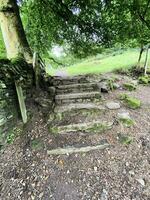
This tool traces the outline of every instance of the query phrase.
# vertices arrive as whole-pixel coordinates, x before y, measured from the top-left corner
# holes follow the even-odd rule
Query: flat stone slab
[[[101,96],[100,92],[83,92],[81,93],[73,93],[69,94],[57,95],[55,97],[56,100],[60,100],[75,99],[81,99],[96,98],[100,98]]]
[[[95,87],[97,87],[97,84],[95,83],[77,83],[77,84],[63,85],[61,85],[57,86],[57,89],[63,89],[61,90],[68,89],[81,88]]]
[[[78,76],[67,76],[63,77],[59,76],[54,76],[53,79],[57,81],[58,80],[62,81],[63,80],[78,80],[82,78],[85,78],[85,76],[80,75]]]
[[[50,127],[50,132],[54,134],[62,134],[64,135],[72,132],[76,132],[81,131],[89,133],[101,133],[112,128],[113,124],[113,122],[99,121],[93,121],[91,122],[75,124],[72,124],[64,126]]]
[[[56,88],[56,92],[59,96],[59,94],[74,93],[88,92],[99,91],[98,86],[96,83],[74,83],[76,84],[62,85],[58,85]]]
[[[118,118],[121,119],[131,119],[130,114],[127,112],[121,112],[119,113],[118,114]]]
[[[120,106],[121,108],[120,103],[114,102],[107,102],[106,105],[107,108],[111,110],[115,110],[120,108]]]
[[[64,84],[62,85],[68,85],[80,83],[88,83],[88,81],[87,81],[85,76],[75,76],[71,77],[54,77],[53,79],[53,83],[56,87],[57,86]]]
[[[131,119],[133,118],[131,118],[129,113],[124,111],[125,112],[122,112],[118,113],[118,117],[119,121],[123,123],[126,127],[132,127],[130,126],[134,125],[134,120]]]
[[[75,104],[71,104],[62,106],[57,106],[54,111],[55,112],[57,113],[58,112],[60,113],[73,110],[80,110],[85,109],[89,110],[92,109],[103,110],[107,109],[105,107],[101,105],[97,105],[93,103],[73,103]]]
[[[111,145],[107,143],[105,144],[101,144],[93,146],[88,146],[76,148],[77,147],[73,147],[59,148],[51,150],[48,150],[47,153],[49,155],[62,155],[66,154],[79,153],[84,153],[89,152],[95,150],[101,150],[107,148],[109,148]]]

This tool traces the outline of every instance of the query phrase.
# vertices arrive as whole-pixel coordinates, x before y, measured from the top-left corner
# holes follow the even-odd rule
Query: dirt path
[[[21,139],[18,138],[14,143],[6,147],[4,151],[0,156],[0,200],[41,200],[128,200],[150,200],[150,87],[138,85],[135,91],[129,92],[123,89],[118,89],[110,93],[103,94],[103,99],[100,103],[105,106],[107,102],[111,101],[120,103],[120,108],[113,110],[107,109],[99,113],[93,114],[92,116],[88,114],[85,118],[85,122],[91,118],[107,120],[115,122],[112,129],[99,134],[91,132],[90,134],[82,134],[78,132],[74,134],[64,135],[50,135],[49,128],[44,120],[41,113],[37,113],[31,123],[26,136]],[[99,143],[104,144],[103,143],[107,142],[112,146],[104,150],[98,150],[86,153],[81,153],[62,155],[48,155],[47,150],[53,149],[58,147],[71,146],[77,146],[95,145]],[[118,94],[126,93],[140,99],[142,103],[141,108],[134,110],[130,109],[118,99]],[[128,128],[116,122],[117,114],[123,111],[128,112],[134,121],[134,125]],[[79,122],[83,116],[79,116],[72,115],[72,117],[65,116],[63,123],[72,123]],[[123,144],[120,140],[120,136],[127,136],[133,139],[129,144]],[[117,83],[122,84],[122,76]]]

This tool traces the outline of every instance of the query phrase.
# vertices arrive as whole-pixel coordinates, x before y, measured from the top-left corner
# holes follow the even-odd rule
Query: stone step
[[[68,94],[56,95],[55,97],[55,101],[57,104],[66,103],[71,103],[84,102],[84,100],[91,101],[96,99],[100,99],[101,97],[101,96],[100,92],[96,92],[98,91],[94,92],[90,92],[74,93]]]
[[[56,87],[56,93],[59,94],[71,93],[86,92],[98,91],[98,87],[96,83],[80,83],[82,84],[77,84],[65,85],[61,85]]]
[[[94,134],[95,133],[102,133],[107,130],[111,129],[113,125],[113,122],[109,122],[103,121],[105,122],[99,121],[91,121],[93,122],[82,123],[66,125],[67,126],[58,126],[50,127],[50,130],[49,128],[50,133],[55,134],[61,134],[65,135],[66,134],[76,132],[82,132]]]
[[[83,88],[93,87],[97,87],[97,84],[95,83],[80,83],[76,84],[66,85],[61,85],[57,86],[57,89],[63,89],[61,90],[70,89],[78,88],[82,88],[85,87]]]
[[[107,148],[109,148],[112,146],[108,143],[104,143],[106,144],[100,144],[91,146],[87,146],[75,147],[74,146],[61,148],[51,149],[53,150],[47,150],[47,154],[50,155],[62,155],[66,154],[81,153],[85,153],[96,150],[103,150]]]
[[[54,110],[55,113],[59,113],[68,112],[75,110],[84,110],[82,109],[87,110],[104,110],[106,109],[105,106],[101,105],[99,105],[92,103],[76,103],[67,105],[60,106],[56,106]]]
[[[80,83],[87,83],[88,81],[85,76],[75,76],[73,77],[54,77],[53,80],[53,84],[54,86],[63,85],[77,84]]]

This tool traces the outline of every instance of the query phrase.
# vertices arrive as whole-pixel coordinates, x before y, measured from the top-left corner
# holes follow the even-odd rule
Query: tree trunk
[[[32,63],[32,53],[28,43],[26,37],[22,23],[20,16],[18,4],[17,6],[17,0],[0,0],[0,24],[3,37],[7,53],[7,58],[10,59],[19,58],[23,58],[26,62],[27,65]],[[24,97],[23,96],[22,82],[21,81],[17,81],[15,80],[16,89],[21,112],[23,121],[25,124],[27,121],[27,114]],[[20,77],[22,77],[22,71],[20,71]],[[32,71],[33,72],[31,69],[30,72]]]
[[[18,57],[23,57],[28,63],[32,63],[32,55],[31,50],[27,41],[23,27],[21,19],[19,14],[19,10],[16,0],[0,0],[0,23],[4,41],[7,53],[8,60],[9,59],[10,59]]]

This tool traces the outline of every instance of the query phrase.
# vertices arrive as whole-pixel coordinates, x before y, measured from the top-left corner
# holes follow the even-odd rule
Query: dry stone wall
[[[17,102],[17,98],[15,88],[13,83],[7,83],[7,84],[2,81],[0,81],[0,134],[4,134],[2,133],[6,131],[16,122],[17,118],[18,108]]]

